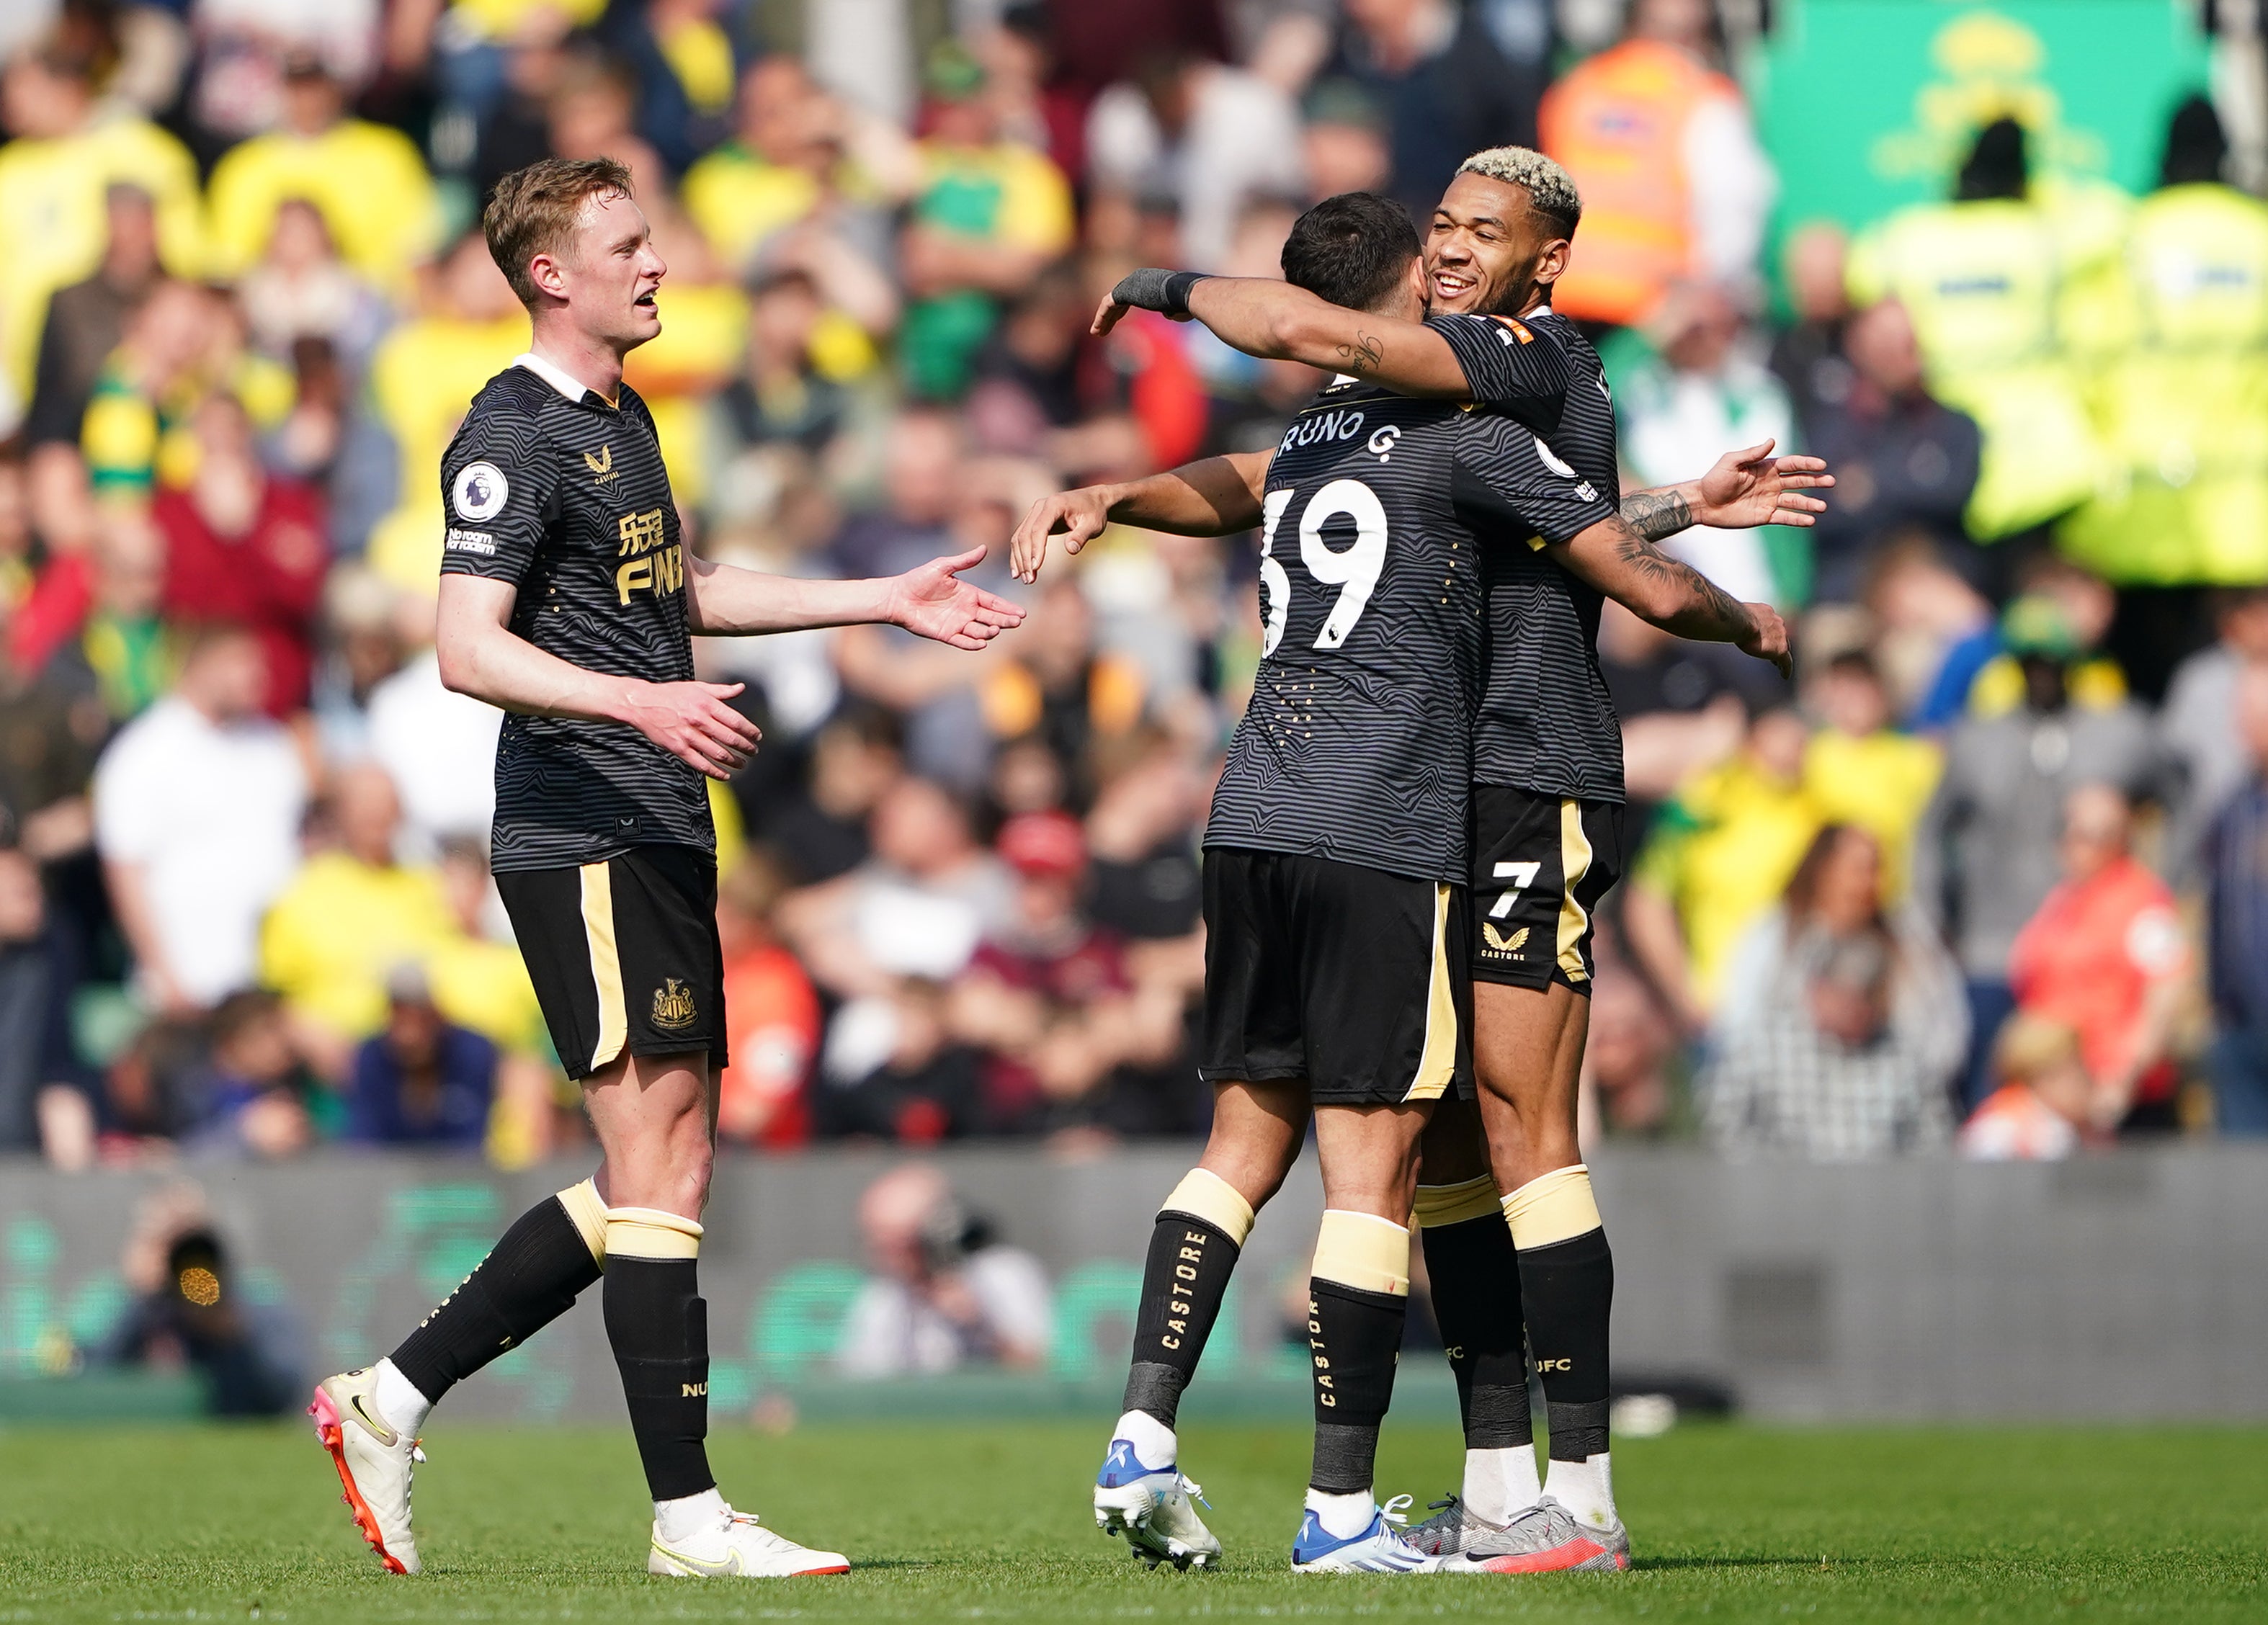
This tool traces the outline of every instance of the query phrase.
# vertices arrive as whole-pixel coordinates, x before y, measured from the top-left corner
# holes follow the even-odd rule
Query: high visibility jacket
[[[1852,252],[1847,277],[1854,302],[1863,305],[1896,296],[1911,314],[1932,393],[1977,418],[1983,434],[1981,474],[1966,516],[1972,533],[1987,540],[2054,518],[2095,494],[2097,450],[2076,374],[2065,356],[2060,308],[2067,278],[2065,246],[2048,212],[2029,202],[1993,200],[1913,206],[1898,211],[1862,235]]]
[[[1594,56],[1572,70],[1546,93],[1538,110],[1542,148],[1569,172],[1583,201],[1583,213],[1568,268],[1553,288],[1553,306],[1564,314],[1589,320],[1632,324],[1648,316],[1668,284],[1689,273],[1693,259],[1690,189],[1683,143],[1693,111],[1712,98],[1739,96],[1731,80],[1658,40],[1631,40]]]
[[[2090,398],[2106,457],[2098,496],[2065,523],[2058,537],[2066,552],[2114,582],[2236,585],[2268,582],[2268,207],[2230,187],[2200,182],[2166,188],[2143,200],[2134,212],[2125,247],[2118,313],[2105,362],[2091,377]]]

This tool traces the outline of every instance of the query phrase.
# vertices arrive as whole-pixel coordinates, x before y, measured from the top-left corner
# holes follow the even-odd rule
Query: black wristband
[[[1131,307],[1155,311],[1178,320],[1189,315],[1188,300],[1190,289],[1206,274],[1186,271],[1167,271],[1159,268],[1141,268],[1123,277],[1111,292],[1114,302]]]

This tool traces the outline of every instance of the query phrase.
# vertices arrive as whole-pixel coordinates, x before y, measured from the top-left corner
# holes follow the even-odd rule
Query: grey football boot
[[[1602,1530],[1579,1522],[1564,1506],[1548,1496],[1498,1532],[1476,1537],[1440,1563],[1440,1571],[1447,1573],[1526,1574],[1565,1571],[1616,1572],[1630,1568],[1630,1545],[1626,1530],[1618,1519],[1611,1529]]]

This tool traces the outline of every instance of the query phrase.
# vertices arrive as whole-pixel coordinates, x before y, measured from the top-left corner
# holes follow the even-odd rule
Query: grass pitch
[[[841,1546],[858,1566],[850,1577],[783,1582],[658,1580],[642,1572],[646,1511],[627,1433],[444,1426],[433,1430],[416,1494],[426,1575],[412,1581],[381,1575],[340,1507],[329,1462],[304,1426],[0,1434],[0,1621],[201,1619],[331,1621],[1457,1619],[1625,1620],[2260,1621],[2268,1614],[2268,1434],[2257,1430],[1782,1430],[1702,1425],[1617,1446],[1617,1487],[1638,1557],[1628,1575],[1526,1577],[1292,1577],[1284,1571],[1307,1456],[1304,1430],[1191,1428],[1186,1465],[1204,1482],[1228,1555],[1218,1573],[1148,1573],[1092,1528],[1086,1496],[1100,1443],[1098,1427],[807,1428],[778,1438],[720,1427],[711,1451],[727,1491],[798,1539]],[[1426,1497],[1454,1481],[1460,1457],[1453,1432],[1389,1427],[1380,1482]]]

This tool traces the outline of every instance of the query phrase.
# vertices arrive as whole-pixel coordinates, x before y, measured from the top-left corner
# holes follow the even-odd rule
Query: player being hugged
[[[728,704],[740,687],[696,681],[690,638],[874,622],[973,651],[1022,620],[1020,608],[956,578],[984,556],[981,548],[880,581],[814,581],[770,577],[702,561],[686,550],[650,411],[622,379],[624,356],[661,331],[657,296],[666,272],[622,165],[600,159],[540,161],[502,180],[482,220],[490,251],[533,317],[533,345],[478,393],[440,469],[446,514],[437,648],[446,685],[507,711],[498,746],[493,867],[559,1057],[581,1086],[603,1156],[597,1173],[522,1215],[469,1276],[384,1360],[320,1383],[310,1408],[363,1534],[390,1572],[419,1571],[409,1496],[424,1417],[452,1386],[549,1324],[604,1273],[604,1316],[653,1504],[649,1571],[683,1577],[843,1572],[845,1557],[796,1545],[725,1502],[705,1459],[709,1353],[696,1265],[713,1161],[713,1077],[726,1061],[708,778],[729,778],[756,749],[758,731]]]

